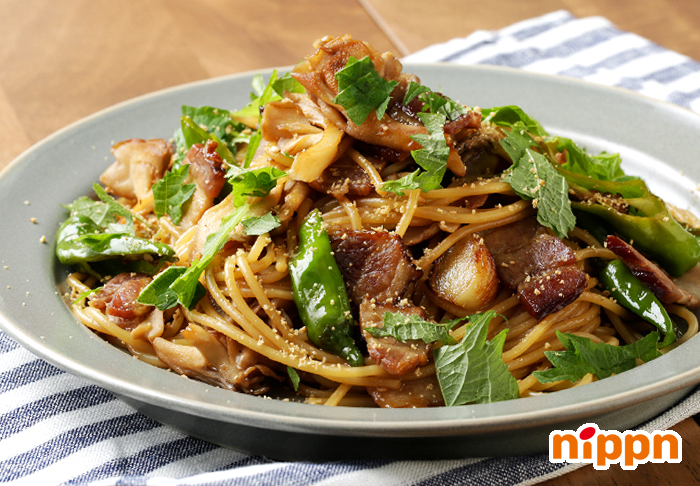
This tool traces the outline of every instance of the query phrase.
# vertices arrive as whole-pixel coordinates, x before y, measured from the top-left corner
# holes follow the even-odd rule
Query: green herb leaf
[[[647,362],[661,355],[657,348],[659,333],[655,331],[636,342],[621,346],[614,346],[604,343],[596,343],[587,338],[571,334],[567,334],[557,331],[557,336],[567,351],[546,351],[545,355],[554,367],[548,370],[532,372],[541,384],[565,380],[574,382],[583,378],[586,374],[590,373],[601,379],[635,368],[637,359]]]
[[[190,199],[196,188],[196,184],[184,184],[190,168],[189,164],[185,164],[168,172],[158,181],[153,185],[152,190],[154,198],[154,212],[159,218],[167,213],[171,216],[172,220],[175,225],[179,224],[183,214],[183,207]]]
[[[227,175],[232,186],[232,192],[234,196],[234,205],[238,207],[246,203],[248,197],[265,197],[276,185],[278,180],[286,175],[285,171],[272,167],[262,167],[254,169],[240,169],[236,167],[228,172]]]
[[[511,156],[520,157],[515,159],[509,173],[503,180],[510,183],[514,191],[525,200],[532,200],[534,205],[537,209],[537,218],[541,225],[551,228],[559,238],[565,238],[575,226],[576,219],[572,211],[568,193],[569,187],[566,180],[552,165],[546,157],[532,150],[529,146],[528,136],[524,133],[509,132],[507,137],[501,140],[501,145]]]
[[[418,134],[410,137],[424,147],[410,152],[412,157],[423,170],[409,174],[397,180],[384,182],[382,186],[382,190],[393,192],[402,196],[404,191],[419,188],[424,192],[441,188],[441,184],[446,170],[450,150],[447,144],[444,134],[445,115],[441,113],[420,113],[418,115],[425,125],[429,134]]]
[[[251,217],[244,220],[242,222],[246,236],[254,236],[261,235],[269,232],[280,226],[281,223],[278,217],[269,212],[264,215],[259,217]]]
[[[113,214],[124,218],[127,222],[123,225],[108,225],[110,228],[109,232],[114,233],[128,233],[134,236],[135,232],[133,220],[134,215],[126,208],[114,200],[98,183],[93,183],[93,189],[96,194],[104,203],[108,205],[110,210]]]
[[[305,91],[304,87],[297,80],[293,78],[289,72],[287,72],[281,77],[273,82],[272,85],[273,90],[281,97],[283,97],[285,92],[296,93],[304,93]]]
[[[470,110],[466,107],[441,94],[433,92],[430,88],[411,81],[408,86],[407,91],[404,97],[403,104],[406,105],[412,101],[416,96],[425,103],[423,110],[432,113],[441,113],[449,120],[453,121],[457,119],[461,116],[467,114]]]
[[[197,135],[190,133],[185,137],[182,124],[174,134],[175,148],[175,154],[173,158],[173,168],[179,167],[184,159],[187,151],[193,143],[205,143],[208,138],[226,145],[229,152],[234,156],[237,152],[239,144],[247,143],[251,135],[244,133],[247,127],[231,118],[231,113],[227,110],[209,106],[195,107],[184,105],[180,108],[183,116],[192,120],[192,124],[200,129]],[[192,131],[185,126],[185,130]]]
[[[249,168],[252,161],[259,147],[262,137],[261,131],[257,131],[250,137],[249,144],[247,150],[245,159],[243,165],[245,169]]]
[[[509,371],[502,358],[502,353],[507,331],[500,332],[492,341],[487,341],[488,324],[496,314],[491,310],[485,313],[468,317],[471,324],[467,328],[464,338],[457,344],[444,346],[434,351],[437,377],[447,406],[456,406],[471,403],[486,403],[518,398],[518,388],[517,381]]]
[[[79,215],[70,217],[64,221],[58,231],[56,252],[61,263],[69,265],[96,262],[117,257],[134,256],[146,254],[155,254],[166,257],[174,256],[174,251],[167,245],[137,237],[129,233],[107,233],[91,219],[86,216]]]
[[[171,284],[187,270],[187,267],[179,266],[170,266],[162,272],[143,289],[137,298],[137,302],[147,305],[154,305],[160,310],[164,310],[173,307],[177,304],[177,295],[170,288]]]
[[[418,96],[423,93],[430,93],[432,90],[428,87],[415,82],[416,81],[411,81],[408,87],[402,103],[407,106],[412,100]]]
[[[294,391],[297,392],[301,380],[297,372],[293,367],[287,366],[287,372],[293,387]]]
[[[196,297],[201,295],[199,291],[199,278],[214,258],[216,254],[220,251],[228,240],[230,234],[241,222],[249,213],[249,206],[246,204],[237,208],[222,219],[220,229],[209,235],[206,239],[201,258],[193,262],[191,266],[187,268],[185,272],[180,275],[169,285],[169,289],[173,292],[179,302],[186,307],[189,308],[197,303]]]
[[[381,77],[375,68],[371,59],[367,56],[359,60],[351,56],[348,60],[344,68],[336,73],[335,77],[338,82],[338,93],[333,102],[342,106],[350,119],[358,126],[362,124],[372,111],[376,112],[377,119],[381,120],[388,106],[391,92],[398,83],[394,81],[389,81]]]
[[[518,125],[534,136],[545,137],[549,135],[539,122],[528,115],[518,106],[511,105],[481,110],[484,121],[490,123],[501,126],[510,127],[514,127]]]
[[[404,191],[409,191],[420,188],[420,184],[418,178],[421,170],[417,170],[398,179],[385,181],[381,186],[382,190],[394,193],[400,196],[404,196]]]
[[[278,71],[274,69],[269,80],[266,84],[263,78],[260,74],[254,76],[252,84],[254,91],[251,95],[251,102],[240,110],[231,113],[232,116],[244,118],[260,118],[260,108],[269,102],[278,100],[283,97],[275,91],[275,86],[282,90],[289,82],[286,80],[278,82]]]
[[[109,205],[101,201],[95,201],[85,196],[84,196],[71,203],[63,206],[70,211],[70,216],[83,216],[87,217],[100,227],[105,228],[110,224],[117,223],[117,219],[111,209]]]
[[[383,320],[383,327],[369,327],[364,330],[375,337],[385,337],[389,336],[403,342],[410,340],[421,340],[426,343],[430,343],[438,341],[444,344],[457,344],[448,331],[464,319],[459,318],[442,323],[434,323],[425,320],[416,315],[406,315],[399,312],[395,313],[385,312]]]
[[[566,170],[588,176],[597,179],[607,181],[619,181],[630,179],[625,174],[621,167],[621,158],[619,154],[614,154],[602,153],[598,155],[590,155],[583,149],[570,139],[561,137],[555,137],[546,139],[546,146],[551,147],[555,152],[566,152],[566,162],[561,166]]]
[[[181,128],[187,150],[193,145],[198,143],[205,144],[210,140],[216,143],[216,151],[223,161],[230,166],[235,166],[236,162],[235,158],[229,147],[214,134],[208,132],[203,128],[196,124],[193,119],[188,116],[184,115],[181,118]]]

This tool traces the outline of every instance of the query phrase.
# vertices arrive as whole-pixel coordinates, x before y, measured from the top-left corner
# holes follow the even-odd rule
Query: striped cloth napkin
[[[572,471],[577,465],[550,464],[546,456],[468,459],[447,461],[352,461],[324,464],[278,462],[229,450],[183,435],[136,412],[104,390],[60,370],[31,354],[0,331],[0,482],[21,485],[85,484],[96,485],[278,485],[282,484],[327,486],[344,484],[383,485],[500,484],[533,484]],[[620,86],[700,112],[700,63],[660,47],[641,37],[621,31],[604,18],[597,17],[578,19],[563,10],[522,22],[498,31],[478,31],[467,37],[432,46],[406,57],[405,61],[425,62],[442,61],[464,64],[489,64],[509,66],[532,71],[570,76],[604,84]],[[643,426],[647,430],[663,430],[700,411],[700,394],[698,390],[672,409]]]

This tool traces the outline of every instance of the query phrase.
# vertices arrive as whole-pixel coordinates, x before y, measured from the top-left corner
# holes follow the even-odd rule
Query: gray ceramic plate
[[[526,454],[546,451],[548,433],[554,429],[575,429],[582,423],[595,420],[601,429],[630,429],[675,404],[700,380],[700,336],[647,365],[596,383],[550,395],[490,404],[426,410],[402,410],[333,408],[254,397],[222,390],[157,369],[134,359],[95,336],[73,318],[56,289],[66,273],[53,256],[54,235],[65,213],[61,205],[89,192],[92,184],[110,162],[109,149],[114,142],[129,138],[170,137],[178,123],[181,104],[239,108],[248,101],[252,73],[247,73],[178,87],[126,102],[61,130],[20,156],[0,177],[0,258],[7,269],[0,269],[0,326],[11,336],[33,352],[57,366],[108,389],[145,414],[192,435],[236,449],[283,459],[322,460],[357,457],[436,458]],[[553,133],[570,136],[593,151],[621,151],[628,172],[645,176],[657,193],[675,204],[700,212],[692,181],[700,181],[700,117],[688,111],[626,92],[571,80],[497,68],[438,65],[409,65],[406,70],[418,74],[426,84],[472,106],[520,105]],[[44,234],[48,243],[39,243]]]

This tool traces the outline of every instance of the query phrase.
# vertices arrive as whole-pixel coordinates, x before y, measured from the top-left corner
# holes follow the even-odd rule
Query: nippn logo
[[[611,464],[619,463],[622,469],[633,470],[640,464],[648,462],[661,463],[659,462],[680,463],[682,458],[682,438],[673,430],[648,432],[644,431],[626,431],[621,433],[615,430],[607,431],[601,431],[596,424],[587,423],[583,425],[576,431],[552,431],[549,436],[549,461],[555,463],[591,463],[595,469],[604,470],[608,469]]]

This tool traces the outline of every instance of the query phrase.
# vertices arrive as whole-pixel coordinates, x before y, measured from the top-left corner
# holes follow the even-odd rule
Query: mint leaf
[[[447,406],[456,406],[471,403],[486,403],[517,398],[519,393],[517,381],[509,371],[502,358],[502,353],[507,331],[502,331],[491,341],[487,341],[488,324],[495,315],[494,310],[488,312],[468,317],[471,324],[467,328],[464,338],[457,344],[444,346],[434,351],[437,377]]]
[[[381,120],[388,106],[391,93],[398,82],[386,80],[380,76],[368,55],[360,60],[351,56],[343,69],[339,70],[335,75],[338,85],[339,94],[332,100],[344,108],[349,118],[358,126],[362,124],[372,111],[376,112],[377,119]]]
[[[286,172],[277,168],[268,166],[254,169],[240,169],[234,166],[226,175],[230,177],[229,181],[232,186],[232,191],[234,199],[234,205],[238,207],[246,203],[248,197],[265,197],[276,185],[278,180],[286,175]]]
[[[567,334],[557,331],[557,336],[567,351],[546,351],[545,355],[554,367],[548,370],[532,372],[541,384],[565,380],[574,382],[579,380],[589,373],[593,374],[600,380],[636,367],[636,359],[647,362],[661,355],[657,348],[659,337],[658,331],[654,331],[638,341],[627,345],[615,346],[604,343],[596,343],[589,339],[572,334]]]
[[[188,202],[195,190],[196,184],[184,184],[190,168],[189,164],[185,164],[168,172],[158,181],[153,185],[152,190],[154,198],[154,212],[159,218],[167,213],[171,216],[172,220],[175,225],[179,224],[183,214],[183,206]]]
[[[278,217],[270,213],[266,213],[265,215],[257,217],[251,217],[244,220],[242,222],[245,234],[249,236],[258,236],[269,232],[280,226],[281,223]]]
[[[368,327],[364,330],[375,337],[393,337],[400,341],[404,342],[410,340],[421,340],[427,344],[432,342],[439,341],[444,344],[457,344],[448,331],[464,319],[459,318],[442,323],[434,323],[425,320],[416,315],[406,315],[399,312],[393,313],[389,312],[385,312],[383,320],[383,327]]]

